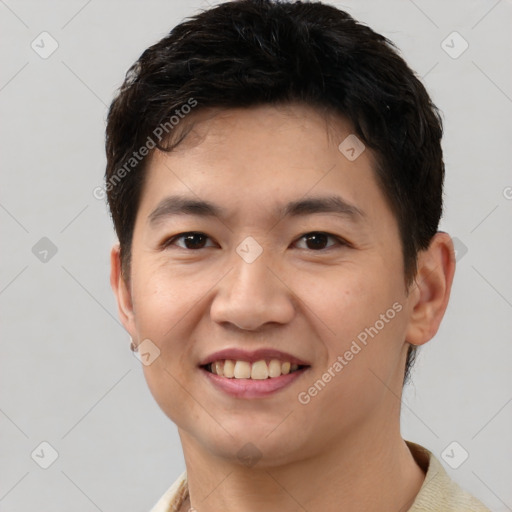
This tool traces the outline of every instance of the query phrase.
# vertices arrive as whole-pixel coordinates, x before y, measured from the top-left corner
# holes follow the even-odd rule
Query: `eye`
[[[209,238],[206,234],[199,232],[184,232],[186,233],[181,233],[165,241],[162,245],[165,248],[169,246],[174,244],[176,240],[183,239],[185,245],[177,245],[184,249],[194,250],[201,249],[205,247],[205,241]]]
[[[206,241],[210,239],[207,235],[201,232],[185,232],[174,236],[162,243],[162,248],[166,248],[172,245],[176,245],[183,249],[196,250],[214,246],[213,244],[209,246],[205,245]],[[306,249],[312,250],[317,252],[331,247],[335,245],[348,246],[348,242],[334,235],[323,232],[312,232],[302,235],[299,240],[305,239]],[[328,239],[335,240],[335,243],[326,246]],[[184,245],[176,244],[177,240],[183,240]]]
[[[332,247],[333,244],[325,247],[328,239],[334,239],[338,245],[348,245],[348,243],[342,239],[334,235],[328,233],[322,232],[312,232],[302,235],[298,240],[306,239],[306,249],[310,249],[316,251]]]

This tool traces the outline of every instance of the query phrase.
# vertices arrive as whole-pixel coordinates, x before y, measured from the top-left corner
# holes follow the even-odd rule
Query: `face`
[[[396,221],[375,179],[373,156],[367,147],[355,160],[349,146],[344,154],[338,147],[352,132],[350,124],[341,118],[327,120],[309,106],[292,105],[277,108],[269,106],[224,111],[216,115],[197,117],[194,129],[177,149],[169,153],[154,153],[149,163],[133,235],[130,285],[118,289],[122,320],[136,343],[140,343],[148,364],[142,366],[151,392],[166,415],[177,425],[182,435],[215,456],[234,459],[246,443],[252,443],[268,465],[304,458],[327,449],[340,439],[347,439],[363,425],[376,426],[397,402],[388,389],[401,393],[407,336],[416,294],[407,294],[399,233]],[[231,365],[223,360],[238,361],[238,377],[254,370],[254,380],[230,378]],[[185,201],[208,202],[213,207],[185,205],[170,197],[179,196]],[[213,374],[201,364],[219,361],[212,368],[229,376]],[[286,375],[287,363],[296,362],[298,369]],[[271,366],[278,376],[263,378]]]

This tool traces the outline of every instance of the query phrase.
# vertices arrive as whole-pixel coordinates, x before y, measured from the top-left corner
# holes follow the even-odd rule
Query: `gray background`
[[[0,75],[0,138],[2,161],[0,214],[3,255],[0,276],[0,304],[2,315],[0,386],[0,511],[7,512],[37,510],[41,512],[147,511],[185,467],[176,428],[159,409],[146,387],[140,363],[129,350],[129,338],[118,321],[109,281],[109,250],[115,239],[104,202],[96,199],[91,191],[102,183],[105,161],[103,145],[106,109],[131,62],[182,19],[209,4],[205,1],[0,1],[1,66]],[[451,302],[438,335],[424,347],[403,400],[402,436],[429,447],[442,461],[451,476],[495,511],[512,511],[512,437],[511,334],[512,326],[512,239],[510,231],[512,204],[511,146],[512,78],[510,59],[512,52],[512,2],[504,0],[424,1],[395,0],[334,3],[393,40],[424,82],[445,117],[446,207],[442,228],[458,239],[458,264]],[[470,457],[455,470],[440,455],[453,440],[457,442],[451,459],[460,459],[465,449]],[[51,40],[38,34],[46,30],[59,46],[46,60],[30,46],[34,40],[40,52],[51,50]],[[59,456],[46,470],[39,466],[51,463],[51,449],[39,443],[48,441]],[[457,31],[470,46],[459,56],[465,42],[451,33]],[[53,253],[43,237],[50,239],[58,252]]]

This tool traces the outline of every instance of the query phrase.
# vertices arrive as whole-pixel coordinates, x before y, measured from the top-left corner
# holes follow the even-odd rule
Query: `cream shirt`
[[[437,458],[428,450],[422,446],[406,440],[407,444],[419,466],[427,473],[421,488],[408,512],[491,512],[480,501],[458,486],[449,476]],[[187,478],[185,470],[166,492],[152,509],[151,512],[177,512],[188,495]]]

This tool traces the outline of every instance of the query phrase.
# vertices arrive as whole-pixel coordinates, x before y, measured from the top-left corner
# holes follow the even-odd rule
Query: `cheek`
[[[317,420],[324,432],[337,436],[340,430],[347,429],[347,432],[375,410],[388,392],[388,386],[399,368],[398,364],[405,331],[405,308],[404,299],[389,281],[377,287],[373,278],[369,274],[357,276],[353,273],[335,284],[331,279],[329,287],[311,298],[318,306],[315,311],[321,319],[319,323],[327,325],[329,334],[321,339],[325,348],[325,358],[301,389],[300,403],[307,403],[305,410],[314,410]]]
[[[193,363],[194,338],[190,335],[199,319],[201,305],[200,300],[205,292],[202,287],[190,286],[181,279],[173,277],[169,271],[159,268],[144,274],[144,278],[133,284],[133,293],[136,298],[134,307],[137,331],[141,340],[148,339],[156,346],[158,356],[150,365],[143,365],[144,376],[152,395],[160,407],[172,421],[182,426],[183,418],[183,404],[190,404],[190,396],[187,392],[187,383],[190,379],[191,372],[195,370]],[[192,406],[187,413],[188,421],[193,422],[197,420],[197,412]]]
[[[193,276],[188,280],[164,265],[148,262],[139,262],[139,273],[133,281],[133,295],[135,319],[139,335],[152,339],[159,347],[164,348],[164,341],[170,337],[179,324],[194,308],[203,293],[201,284]]]
[[[133,287],[135,322],[140,341],[147,339],[151,341],[158,356],[152,364],[142,366],[148,385],[158,403],[167,410],[182,400],[168,400],[168,397],[179,397],[183,391],[179,383],[185,383],[192,369],[194,341],[190,334],[194,324],[198,322],[198,315],[201,307],[200,300],[206,291],[196,283],[189,285],[180,278],[176,278],[169,270],[155,266],[146,268],[140,266],[140,279],[134,281]]]
[[[374,368],[376,373],[381,371],[385,372],[395,364],[403,343],[406,327],[405,308],[405,296],[398,280],[389,279],[394,275],[392,271],[385,273],[381,271],[378,265],[372,267],[368,265],[363,268],[350,267],[333,270],[332,275],[323,277],[321,284],[304,287],[305,302],[315,315],[311,317],[321,332],[320,338],[325,346],[327,355],[327,365],[330,366],[341,357],[346,361],[342,373],[355,379],[367,378],[368,370]]]

